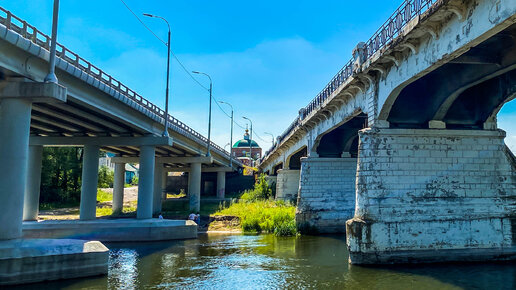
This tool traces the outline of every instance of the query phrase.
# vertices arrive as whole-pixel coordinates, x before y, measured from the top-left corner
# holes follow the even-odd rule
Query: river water
[[[281,288],[354,289],[516,289],[516,263],[504,264],[464,264],[395,266],[377,267],[363,267],[349,265],[345,236],[324,236],[318,237],[308,236],[281,238],[270,235],[200,235],[196,240],[141,243],[114,243],[106,244],[110,249],[109,275],[101,277],[58,281],[29,285],[31,289],[166,289],[170,288],[205,289],[277,289]]]

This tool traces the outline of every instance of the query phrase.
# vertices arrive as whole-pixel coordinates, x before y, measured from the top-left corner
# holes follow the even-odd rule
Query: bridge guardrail
[[[164,121],[165,115],[165,111],[152,103],[99,68],[65,47],[65,46],[57,42],[56,55],[71,64],[89,74],[106,85],[114,89],[121,94],[124,95],[146,109],[162,118]],[[0,6],[0,23],[4,25],[7,29],[15,32],[25,38],[49,51],[50,47],[51,37],[43,33],[22,19],[14,15],[9,11]],[[168,114],[169,127],[178,133],[198,139],[201,143],[208,144],[208,139],[179,120]],[[230,159],[230,154],[217,144],[210,142],[212,148],[218,151],[222,155]],[[240,161],[234,160],[235,163],[241,165]]]
[[[365,44],[366,54],[366,58],[368,59],[398,36],[407,23],[408,23],[426,11],[435,4],[440,4],[443,0],[405,0],[388,19],[373,35]],[[318,95],[310,101],[308,105],[301,110],[300,114],[294,121],[279,137],[278,143],[289,135],[302,120],[315,110],[319,109],[325,100],[353,75],[353,57],[349,62],[338,72]],[[265,157],[277,147],[273,147],[271,150],[267,151]]]

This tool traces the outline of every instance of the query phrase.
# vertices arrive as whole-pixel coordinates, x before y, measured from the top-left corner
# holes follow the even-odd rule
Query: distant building
[[[261,158],[262,154],[262,148],[254,140],[250,140],[250,136],[247,128],[245,131],[244,138],[234,143],[231,149],[231,153],[233,157],[239,160],[244,164],[251,167],[251,157],[253,162]]]

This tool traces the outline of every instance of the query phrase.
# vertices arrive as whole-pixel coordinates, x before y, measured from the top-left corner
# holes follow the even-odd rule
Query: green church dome
[[[245,148],[250,148],[249,141],[250,140],[242,139],[238,141],[233,145],[233,148],[240,148],[244,147]],[[258,148],[260,147],[253,139],[251,143],[253,148]]]

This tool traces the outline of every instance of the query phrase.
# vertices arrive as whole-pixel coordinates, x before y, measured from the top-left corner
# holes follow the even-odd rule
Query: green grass
[[[248,202],[244,201],[236,203],[232,203],[226,208],[222,207],[213,215],[237,216],[240,220],[242,231],[250,233],[273,233],[278,236],[292,236],[297,234],[297,230],[295,220],[295,207],[288,203],[281,201],[276,201],[268,199],[270,200],[257,200]]]
[[[100,189],[98,189],[97,192],[97,201],[100,202],[112,201],[113,197],[113,195]]]

